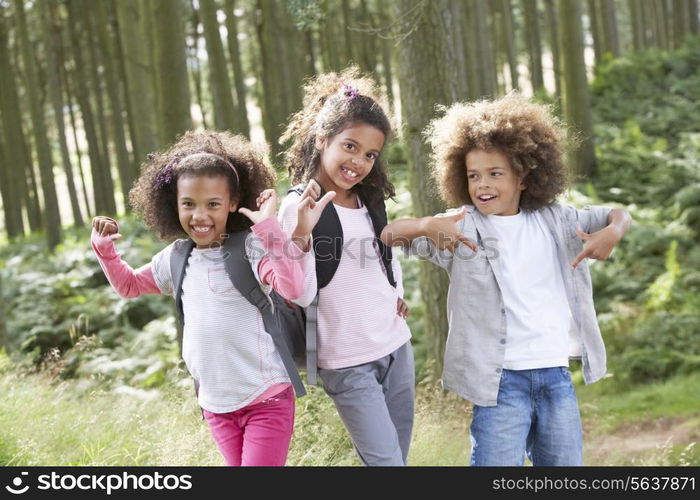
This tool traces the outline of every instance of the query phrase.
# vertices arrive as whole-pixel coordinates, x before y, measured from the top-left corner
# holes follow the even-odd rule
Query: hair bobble
[[[177,157],[170,161],[161,171],[157,176],[154,185],[154,189],[160,189],[165,186],[170,184],[174,178],[174,170],[176,165],[180,162],[181,158]]]
[[[342,92],[348,101],[351,101],[359,95],[359,92],[357,88],[352,86],[352,85],[345,83],[344,83],[342,88]]]

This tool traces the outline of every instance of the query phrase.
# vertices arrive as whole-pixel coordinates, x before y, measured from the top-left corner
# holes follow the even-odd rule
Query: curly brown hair
[[[292,116],[280,142],[290,144],[284,155],[284,161],[293,183],[306,182],[317,175],[320,164],[320,153],[316,146],[316,138],[330,139],[344,130],[358,124],[367,124],[380,130],[385,135],[385,145],[389,140],[392,130],[391,123],[381,104],[382,100],[376,84],[371,77],[362,75],[356,66],[350,66],[340,73],[333,72],[320,75],[306,82],[302,109]],[[366,204],[377,203],[395,195],[394,185],[389,181],[384,163],[380,153],[367,177],[353,189]]]
[[[229,191],[238,202],[238,206],[257,210],[256,199],[263,190],[274,187],[276,177],[274,172],[264,161],[265,152],[253,146],[245,137],[221,131],[188,131],[173,145],[164,151],[149,154],[148,159],[141,167],[141,174],[129,194],[130,201],[136,212],[142,216],[147,226],[155,231],[159,238],[168,241],[187,236],[179,221],[177,205],[177,180],[183,176],[223,176],[228,179]],[[252,222],[242,214],[235,212],[229,215],[227,222],[227,231],[231,232],[250,228]],[[212,155],[191,156],[197,153],[209,153]],[[237,177],[231,168],[232,164],[236,168]]]
[[[565,140],[565,125],[551,111],[548,106],[536,103],[514,91],[501,98],[467,103],[455,103],[446,109],[446,114],[441,118],[431,121],[424,133],[432,149],[433,175],[442,198],[451,206],[473,204],[469,194],[466,167],[466,154],[475,149],[496,150],[507,156],[511,167],[516,174],[523,177],[523,182],[526,187],[521,196],[520,207],[527,210],[534,210],[551,204],[567,187],[567,174],[563,156]]]

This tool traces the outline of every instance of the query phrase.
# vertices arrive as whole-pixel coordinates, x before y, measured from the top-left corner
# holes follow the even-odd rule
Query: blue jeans
[[[496,407],[474,405],[471,427],[471,439],[472,445],[471,466],[523,466],[525,452],[534,466],[565,466],[582,465],[582,429],[576,396],[568,367],[553,367],[549,368],[526,370],[502,370]]]

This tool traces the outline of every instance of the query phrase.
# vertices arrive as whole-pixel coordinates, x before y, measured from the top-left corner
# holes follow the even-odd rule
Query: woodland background
[[[428,151],[420,132],[445,104],[502,95],[514,88],[552,106],[566,121],[578,144],[568,156],[574,184],[563,201],[577,206],[592,203],[623,207],[632,213],[635,225],[608,262],[592,264],[596,305],[609,356],[609,377],[593,386],[582,385],[579,367],[572,362],[585,425],[585,463],[700,465],[700,341],[700,45],[698,0],[0,0],[0,463],[7,465],[219,465],[221,461],[191,394],[190,380],[177,355],[172,300],[157,295],[126,301],[111,291],[89,247],[89,222],[96,214],[118,216],[125,236],[117,246],[128,263],[142,265],[163,246],[128,212],[127,194],[147,153],[166,147],[187,129],[201,128],[227,129],[270,145],[269,161],[278,168],[281,195],[289,182],[281,168],[279,136],[289,115],[300,108],[304,79],[355,64],[378,80],[384,91],[399,133],[384,151],[398,196],[389,202],[390,217],[431,215],[445,209],[428,184]],[[445,299],[448,279],[440,269],[418,261],[402,260],[419,379],[415,436],[409,462],[415,465],[464,465],[468,463],[469,404],[441,390],[438,382],[446,334]],[[301,465],[357,464],[349,439],[323,391],[313,387],[309,396],[298,401],[297,422],[289,463]]]

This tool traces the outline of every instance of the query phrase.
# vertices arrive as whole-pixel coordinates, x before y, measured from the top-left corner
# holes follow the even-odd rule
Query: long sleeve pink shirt
[[[282,296],[290,300],[298,299],[304,293],[304,267],[306,262],[305,253],[294,244],[286,244],[288,239],[275,217],[271,216],[250,228],[261,241],[267,253],[261,260],[257,271],[262,283],[269,285]],[[150,263],[135,270],[121,259],[120,255],[116,250],[114,243],[108,236],[102,237],[93,229],[91,239],[91,245],[110,284],[119,295],[126,298],[133,298],[145,294],[162,294],[154,279]]]

